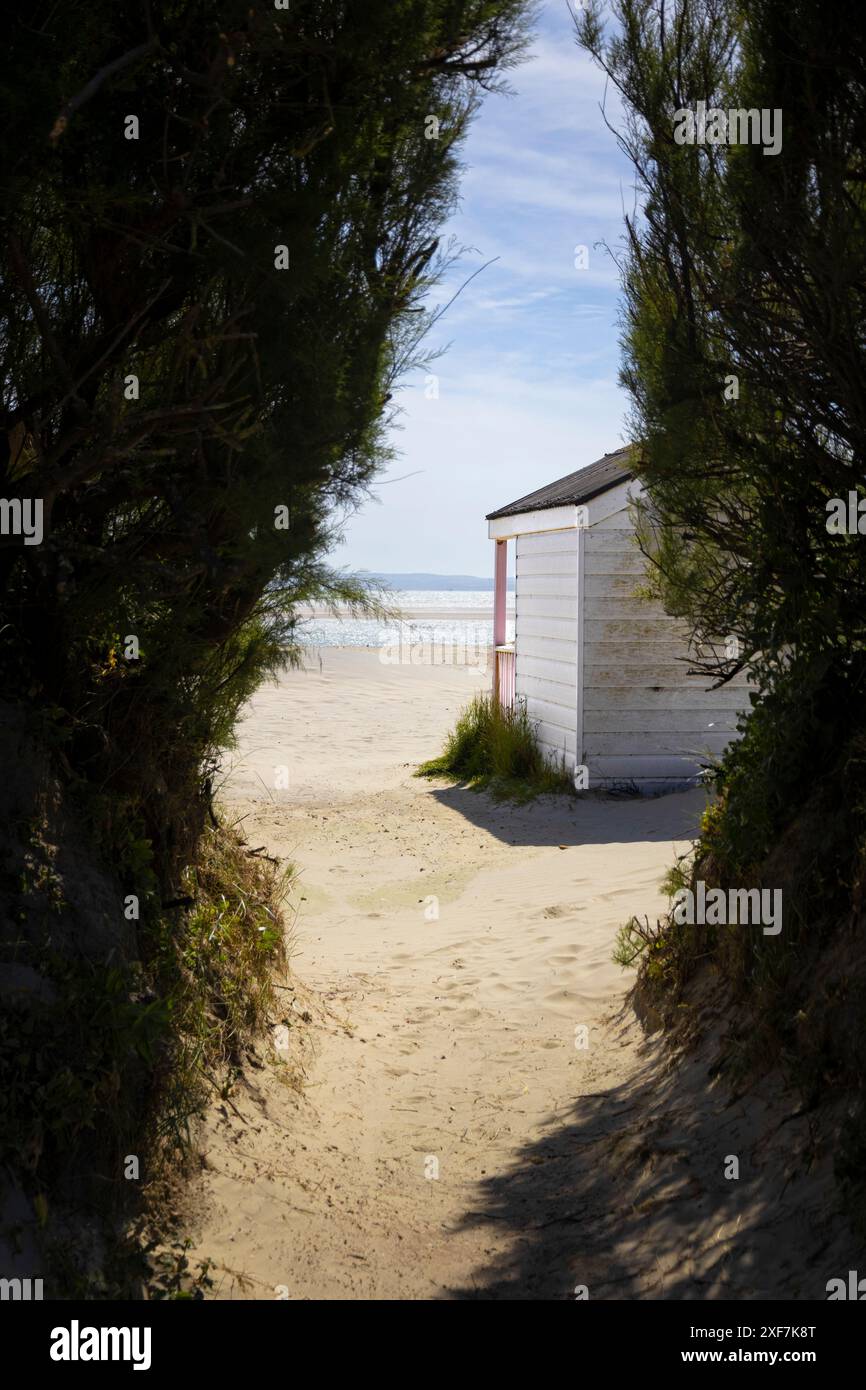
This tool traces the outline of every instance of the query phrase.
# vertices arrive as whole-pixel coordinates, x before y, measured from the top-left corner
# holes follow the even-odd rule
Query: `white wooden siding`
[[[629,484],[623,484],[589,502],[589,527],[578,531],[566,509],[528,514],[503,522],[504,533],[515,537],[515,689],[537,729],[541,746],[552,761],[588,764],[590,787],[627,780],[664,787],[693,778],[708,757],[718,756],[736,732],[738,715],[749,708],[747,677],[743,676],[714,692],[705,677],[690,673],[686,626],[655,603],[638,597],[638,589],[646,583],[645,560],[637,546],[628,506]]]
[[[540,744],[551,761],[563,761],[572,769],[577,753],[576,717],[577,703],[577,529],[518,535],[516,539],[515,572],[515,693],[525,701],[528,716],[536,725]]]
[[[585,534],[582,761],[588,765],[590,786],[621,780],[673,784],[696,774],[705,760],[720,755],[734,734],[738,713],[749,707],[746,677],[715,691],[708,688],[707,677],[690,673],[686,629],[680,621],[665,614],[660,605],[637,597],[637,588],[645,582],[645,562],[637,546],[628,513],[621,509],[590,527]]]

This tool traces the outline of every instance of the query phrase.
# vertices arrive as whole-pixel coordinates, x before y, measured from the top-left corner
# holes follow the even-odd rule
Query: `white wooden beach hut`
[[[707,677],[690,675],[686,630],[680,621],[667,615],[660,605],[635,596],[646,566],[635,540],[628,502],[641,488],[629,470],[629,449],[622,449],[488,514],[489,536],[495,541],[494,694],[505,706],[522,699],[548,758],[587,768],[589,788],[634,782],[642,791],[672,789],[696,780],[709,754],[718,755],[734,735],[738,712],[749,708],[747,679],[743,676],[717,690],[709,690]],[[515,541],[515,634],[513,644],[504,641],[508,542]]]

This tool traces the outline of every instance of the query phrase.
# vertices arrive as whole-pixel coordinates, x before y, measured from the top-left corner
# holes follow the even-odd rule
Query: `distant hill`
[[[463,575],[445,575],[426,573],[377,573],[361,571],[358,578],[376,578],[393,589],[455,591],[460,590],[492,591],[494,587],[493,577],[483,577]],[[508,589],[513,591],[514,585],[513,578],[508,578]]]

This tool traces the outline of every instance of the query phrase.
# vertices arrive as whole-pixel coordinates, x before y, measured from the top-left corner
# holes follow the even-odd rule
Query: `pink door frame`
[[[506,611],[508,544],[506,539],[495,541],[494,606],[493,700],[504,709],[512,709],[514,701],[515,681],[515,652],[513,647],[502,651],[506,643]]]
[[[508,540],[495,540],[494,602],[494,630],[493,635],[494,647],[504,645],[506,638],[506,608],[508,548]]]

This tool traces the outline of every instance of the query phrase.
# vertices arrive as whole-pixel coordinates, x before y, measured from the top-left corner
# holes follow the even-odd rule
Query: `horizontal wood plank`
[[[707,693],[694,689],[668,689],[654,690],[638,687],[619,686],[587,689],[584,693],[584,710],[606,709],[623,710],[679,708],[694,710],[750,710],[747,693],[741,690],[724,689]]]
[[[573,530],[518,536],[516,543],[516,555],[518,564],[526,557],[548,554],[569,553],[576,558],[577,540],[576,542],[577,531]]]
[[[566,618],[540,617],[520,613],[519,618],[519,638],[545,637],[549,639],[576,642],[577,625],[575,620]]]
[[[700,761],[663,755],[655,756],[636,755],[617,757],[598,757],[587,762],[590,787],[600,781],[610,780],[625,781],[629,780],[690,779],[700,772],[702,765]]]
[[[641,553],[636,541],[634,529],[630,526],[624,527],[589,527],[585,533],[585,556],[599,554],[616,554]]]
[[[615,573],[585,573],[584,593],[587,599],[597,599],[602,598],[618,604],[622,600],[628,600],[636,597],[636,591],[645,578],[642,574]],[[665,613],[659,604],[660,614]]]
[[[570,709],[576,708],[576,687],[574,683],[566,681],[560,682],[552,681],[523,673],[518,669],[516,674],[515,693],[519,696],[547,701],[552,705]]]
[[[584,730],[586,735],[620,731],[626,733],[640,733],[659,730],[681,733],[685,736],[717,732],[730,734],[735,732],[738,716],[737,710],[710,710],[670,709],[653,710],[644,708],[639,710],[618,710],[602,709],[585,711]]]
[[[627,733],[623,732],[584,734],[584,749],[589,760],[603,755],[624,756],[634,755],[690,757],[699,761],[707,755],[720,756],[732,738],[728,732],[697,733],[691,734],[656,731],[646,731],[638,733]]]
[[[659,686],[677,688],[683,687],[709,690],[713,683],[710,678],[700,674],[689,674],[689,662],[661,661],[657,655],[644,661],[638,660],[639,653],[632,651],[630,662],[624,663],[602,664],[594,661],[586,664],[584,670],[584,686],[633,685],[651,687]],[[727,688],[747,688],[747,681],[729,682]]]
[[[569,574],[558,575],[542,574],[518,574],[516,582],[515,600],[518,607],[525,596],[553,596],[557,598],[577,598],[577,575],[575,567]]]
[[[549,760],[556,762],[564,755],[570,755],[572,763],[576,755],[576,742],[574,733],[563,731],[543,723],[538,725],[537,738],[542,751]]]
[[[575,640],[567,641],[555,638],[530,635],[522,632],[520,649],[521,659],[530,658],[552,660],[574,667],[577,659],[577,645]]]
[[[577,567],[576,552],[556,552],[518,557],[516,571],[516,584],[522,587],[526,580],[533,576],[543,575],[554,576],[567,576],[576,580]]]
[[[553,701],[525,692],[517,693],[525,693],[527,712],[531,720],[541,720],[548,724],[574,733],[576,729],[576,704],[571,702]]]
[[[516,605],[516,617],[519,622],[525,617],[545,617],[576,622],[577,616],[577,596],[560,597],[552,595],[524,594],[519,594]]]
[[[685,642],[687,630],[680,620],[666,616],[647,616],[637,620],[605,615],[599,618],[587,616],[585,620],[584,639],[586,645],[610,641],[629,643],[644,642],[675,642],[678,638]]]
[[[586,596],[584,602],[585,620],[625,620],[632,619],[643,622],[660,621],[667,617],[660,605],[653,601],[647,601],[635,598],[629,598],[618,595],[614,597],[596,597]]]

